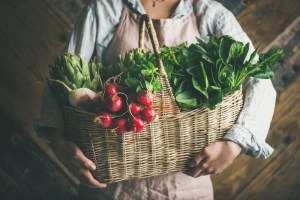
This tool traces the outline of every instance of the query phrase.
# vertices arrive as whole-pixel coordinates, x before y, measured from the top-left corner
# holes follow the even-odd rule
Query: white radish
[[[97,94],[93,91],[87,88],[81,88],[75,89],[73,90],[69,87],[63,82],[59,80],[49,79],[48,80],[50,81],[62,84],[65,87],[69,94],[68,96],[68,100],[70,104],[70,105],[81,108],[85,109],[89,109],[95,102],[96,97],[97,99]]]

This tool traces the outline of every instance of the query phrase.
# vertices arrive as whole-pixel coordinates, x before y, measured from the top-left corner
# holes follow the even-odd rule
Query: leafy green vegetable
[[[251,76],[264,79],[273,77],[273,73],[272,69],[276,62],[283,57],[284,53],[282,48],[273,49],[265,53],[260,52],[257,48],[248,58],[250,47],[249,43],[245,44],[236,40],[231,37],[226,35],[219,37],[215,35],[209,35],[209,40],[206,42],[198,38],[196,43],[189,46],[186,44],[181,44],[174,47],[170,47],[162,46],[160,57],[163,62],[176,100],[182,109],[193,109],[201,107],[214,108],[222,102],[223,98],[231,94],[240,88],[240,86],[245,78]],[[114,74],[123,72],[123,82],[127,87],[138,92],[141,90],[148,89],[153,92],[161,90],[161,85],[158,79],[159,73],[156,67],[156,60],[154,55],[150,52],[139,49],[135,49],[126,53],[124,59],[119,59],[114,69]]]
[[[226,35],[219,37],[210,34],[208,43],[197,38],[197,43],[189,46],[182,44],[175,47],[161,47],[161,58],[164,64],[176,99],[181,108],[186,109],[194,109],[200,107],[214,108],[222,102],[223,98],[239,89],[242,82],[246,77],[251,76],[259,78],[271,78],[273,75],[272,67],[276,64],[277,61],[283,57],[284,51],[280,48],[272,49],[265,53],[261,53],[258,48],[251,54],[249,60],[246,59],[249,54],[250,45],[235,40],[231,37]],[[258,58],[256,63],[253,61]]]
[[[195,98],[194,93],[192,91],[188,90],[186,91],[184,91],[176,96],[176,100],[179,105],[185,109],[194,109],[192,108],[197,107],[198,103],[197,98]]]
[[[119,59],[115,67],[115,73],[122,73],[124,83],[126,84],[128,88],[137,92],[147,89],[152,92],[155,92],[161,90],[161,85],[158,79],[158,74],[159,76],[158,70],[156,66],[156,61],[155,57],[151,52],[145,51],[141,49],[133,49],[126,53],[124,59]]]

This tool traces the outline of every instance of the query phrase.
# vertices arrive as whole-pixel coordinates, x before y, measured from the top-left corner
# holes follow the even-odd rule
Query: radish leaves
[[[161,85],[158,79],[158,74],[159,76],[158,69],[155,67],[156,63],[155,56],[151,52],[145,51],[141,49],[133,49],[126,53],[124,59],[119,59],[115,67],[116,71],[119,73],[123,73],[122,76],[126,78],[124,78],[124,82],[129,89],[139,92],[146,89],[151,92],[155,92],[161,90]]]

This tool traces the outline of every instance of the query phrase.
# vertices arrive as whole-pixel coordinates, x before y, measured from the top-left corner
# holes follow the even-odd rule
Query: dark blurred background
[[[73,199],[76,195],[78,181],[61,165],[45,142],[38,138],[32,127],[33,119],[38,118],[41,104],[41,97],[44,86],[44,77],[48,72],[48,65],[53,63],[55,57],[64,45],[69,36],[76,18],[88,0],[0,0],[0,131],[0,200],[34,200]],[[276,150],[269,159],[253,159],[242,155],[227,169],[221,174],[213,176],[216,200],[233,199],[256,199],[289,200],[300,199],[300,138],[300,43],[300,0],[221,0],[223,4],[235,14],[241,25],[253,41],[256,47],[266,50],[272,47],[283,47],[286,51],[286,55],[276,67],[273,83],[278,93],[277,104],[271,128],[267,140]]]

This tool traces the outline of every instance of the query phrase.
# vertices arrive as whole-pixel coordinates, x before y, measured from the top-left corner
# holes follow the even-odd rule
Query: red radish
[[[98,116],[95,118],[94,122],[103,128],[106,128],[110,126],[112,121],[112,119],[109,113],[101,112],[100,112]]]
[[[131,103],[128,107],[128,108],[133,115],[137,115],[138,114],[141,112],[141,108],[138,104],[134,103]]]
[[[117,93],[117,88],[114,84],[106,83],[105,85],[105,89],[104,94],[106,98],[109,97],[111,97]]]
[[[68,98],[70,105],[85,109],[87,109],[94,105],[96,97],[98,97],[96,93],[91,90],[87,88],[80,88],[72,90],[72,89],[68,87],[65,83],[59,80],[57,80],[49,79],[49,81],[55,82],[63,85],[69,93]]]
[[[147,90],[146,90],[139,92],[139,93],[136,99],[138,103],[139,103],[144,106],[149,106],[153,103],[154,99],[154,95],[150,92]]]
[[[142,118],[143,120],[147,122],[151,122],[155,120],[156,118],[156,112],[154,108],[149,107],[144,109],[143,108],[142,114],[141,112]]]
[[[141,118],[137,116],[134,116],[129,120],[128,125],[129,130],[134,132],[134,133],[142,131],[144,127],[144,123],[142,119]]]
[[[113,126],[116,132],[122,134],[127,133],[125,132],[129,132],[128,131],[126,127],[127,123],[126,124],[126,119],[122,117],[120,118],[119,118],[113,121]]]
[[[110,98],[106,99],[106,106],[108,110],[112,112],[116,112],[120,110],[122,107],[123,103],[121,97],[120,98],[117,94],[115,95]]]

